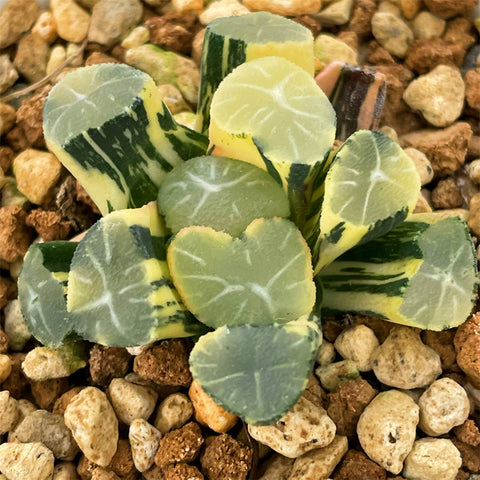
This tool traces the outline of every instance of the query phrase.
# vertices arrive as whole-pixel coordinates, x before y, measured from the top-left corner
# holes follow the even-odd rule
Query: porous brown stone
[[[0,208],[0,258],[8,262],[13,262],[22,258],[25,254],[31,242],[32,236],[32,231],[26,224],[27,212],[17,205],[12,205]]]
[[[377,8],[376,2],[373,0],[357,0],[353,9],[352,12],[350,21],[348,25],[348,30],[355,32],[359,36],[365,36],[371,34],[371,20]]]
[[[476,388],[480,388],[480,311],[473,315],[463,324],[459,326],[454,338],[454,343],[457,354],[457,362],[459,366],[467,376]]]
[[[454,330],[450,329],[438,332],[430,330],[425,330],[422,334],[422,339],[424,343],[437,352],[441,359],[442,365],[442,369],[448,371],[454,368],[459,369],[456,366],[456,353],[453,344],[453,339],[455,334]]]
[[[125,377],[132,358],[125,348],[115,347],[109,347],[97,344],[96,344],[90,349],[89,364],[89,368],[90,374],[94,383],[103,387],[107,387],[113,378]]]
[[[58,379],[52,379],[41,381],[31,381],[31,390],[36,404],[41,408],[50,411],[58,398],[69,388],[68,378],[60,378]]]
[[[130,444],[128,440],[120,438],[118,442],[117,449],[112,459],[106,469],[112,471],[122,479],[125,478],[130,478],[133,476],[135,476],[136,470],[133,460]]]
[[[446,19],[458,16],[462,16],[469,17],[473,12],[477,4],[477,0],[424,0],[426,7],[435,15],[441,18]]]
[[[178,463],[169,465],[168,465],[162,469],[162,480],[204,480],[204,476],[195,465],[189,465],[185,463]]]
[[[29,383],[24,374],[22,369],[21,364],[25,358],[26,353],[14,353],[9,355],[11,362],[12,369],[10,374],[5,381],[1,384],[2,389],[9,391],[12,397],[18,400],[24,396],[29,385]]]
[[[64,220],[57,210],[46,210],[39,208],[31,211],[26,218],[26,225],[34,228],[40,237],[45,241],[63,240],[68,238],[71,230],[71,225],[69,221]]]
[[[439,65],[451,65],[460,66],[463,61],[465,51],[458,45],[449,43],[440,38],[426,39],[422,38],[416,40],[410,45],[405,58],[405,67],[419,74],[424,74],[429,72]]]
[[[464,77],[465,85],[465,96],[468,106],[473,109],[480,110],[480,69],[477,68],[476,70],[468,70]]]
[[[362,452],[351,449],[346,454],[333,476],[333,480],[386,480],[387,476],[387,472],[381,467],[370,459]]]
[[[63,415],[68,404],[74,396],[80,392],[84,387],[80,386],[75,386],[64,393],[57,398],[53,406],[52,413]]]
[[[456,427],[453,430],[455,436],[459,441],[477,448],[480,444],[480,434],[479,427],[475,423],[473,419],[467,419],[463,424]]]
[[[463,203],[463,199],[460,190],[456,184],[454,179],[450,177],[440,180],[437,185],[432,191],[431,198],[432,205],[437,209],[448,209],[461,207]]]
[[[459,451],[461,455],[462,461],[462,467],[470,472],[475,473],[480,473],[480,449],[471,445],[465,443],[454,438],[453,437],[452,441],[455,446]]]

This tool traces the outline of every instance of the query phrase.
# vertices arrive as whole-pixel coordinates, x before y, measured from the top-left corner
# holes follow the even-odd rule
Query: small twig
[[[57,75],[66,67],[77,57],[82,54],[88,42],[88,39],[85,39],[80,46],[77,52],[68,57],[63,63],[52,72],[33,84],[28,86],[21,90],[12,93],[2,97],[0,97],[0,103],[6,103],[14,99],[18,98],[27,94],[45,85],[53,78]]]

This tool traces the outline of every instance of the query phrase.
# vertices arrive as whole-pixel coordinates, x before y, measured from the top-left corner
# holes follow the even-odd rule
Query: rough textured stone
[[[11,205],[0,208],[0,258],[7,262],[13,262],[23,257],[29,247],[31,239],[31,231],[25,224],[27,214],[22,208],[17,205]]]
[[[465,75],[466,100],[469,107],[473,109],[480,110],[480,69],[475,70],[469,70]]]
[[[45,76],[49,50],[48,44],[39,36],[32,33],[28,33],[22,37],[18,45],[17,51],[14,60],[14,64],[19,73],[27,79],[31,83],[37,82]]]
[[[94,383],[103,387],[105,387],[109,385],[113,378],[123,377],[127,372],[131,361],[131,357],[125,348],[115,347],[109,347],[96,344],[90,349],[89,360],[89,366],[90,374]]]
[[[423,152],[431,162],[435,175],[439,177],[452,174],[464,164],[469,142],[472,135],[472,130],[469,124],[465,122],[456,122],[451,126],[444,129],[430,129],[420,130],[403,135],[400,140],[403,147],[413,147]]]
[[[0,10],[0,50],[5,48],[17,42],[24,32],[28,31],[35,21],[40,13],[40,8],[36,0],[11,0]]]
[[[391,13],[386,13],[378,12],[373,15],[372,20],[372,32],[376,40],[390,53],[400,58],[404,58],[410,44],[414,39],[413,33],[406,23]]]
[[[4,54],[5,55],[0,55],[0,95],[6,91],[15,83],[19,76],[15,68],[8,55]],[[7,131],[7,129],[2,127],[1,122],[0,123],[0,135],[2,135],[4,131]]]
[[[73,0],[51,0],[50,4],[54,19],[57,26],[57,32],[60,38],[64,40],[77,43],[81,42],[86,38],[89,27],[90,15],[84,10]]]
[[[470,317],[467,321],[458,328],[454,338],[454,343],[457,354],[457,363],[467,376],[475,387],[480,388],[480,313],[476,313]]]
[[[465,53],[460,46],[449,43],[440,38],[427,39],[421,38],[412,42],[407,52],[404,65],[411,70],[419,74],[423,74],[427,73],[440,65],[452,65],[460,67]]]
[[[437,185],[432,191],[431,196],[431,204],[437,209],[442,209],[457,208],[463,206],[463,198],[459,189],[456,184],[454,179],[450,177],[440,180]]]
[[[400,473],[403,467],[403,461],[410,451],[415,440],[416,429],[419,419],[419,409],[410,396],[397,390],[391,390],[381,393],[376,396],[363,412],[358,423],[357,432],[360,443],[366,454],[374,461],[390,472],[396,474]]]
[[[319,11],[321,6],[321,0],[247,0],[243,0],[243,4],[251,11],[268,11],[275,14],[287,16],[291,16],[315,13]]]
[[[438,127],[445,127],[451,124],[458,119],[462,112],[463,108],[465,92],[465,85],[461,73],[457,68],[446,65],[439,65],[430,72],[417,78],[411,82],[403,94],[403,98],[412,110],[421,112],[424,118],[432,125]]]
[[[477,4],[477,0],[424,0],[427,7],[433,14],[441,18],[448,19],[457,16],[462,16],[469,17],[473,12]]]
[[[350,22],[349,21],[348,28],[349,30],[355,32],[359,36],[364,36],[368,35],[371,31],[371,21],[374,14],[377,8],[376,2],[373,0],[357,0],[353,9]]]
[[[334,480],[386,480],[387,472],[376,463],[369,459],[364,453],[354,449],[350,449],[346,454],[337,470],[333,476]]]
[[[143,10],[142,3],[138,0],[100,0],[93,8],[89,31],[88,32],[88,38],[90,42],[94,42],[108,47],[113,45],[118,42],[138,23],[141,18]]]
[[[51,451],[39,442],[35,443],[3,443],[0,447],[0,469],[9,480],[51,480],[54,469],[54,457]]]
[[[244,14],[249,13],[249,9],[237,0],[217,0],[219,1],[212,2],[200,13],[199,18],[200,22],[204,25],[208,25],[212,21],[217,18]]]

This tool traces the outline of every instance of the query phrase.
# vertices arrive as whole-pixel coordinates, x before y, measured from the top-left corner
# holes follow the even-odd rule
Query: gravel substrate
[[[322,319],[324,340],[306,391],[291,411],[271,427],[248,427],[208,397],[191,375],[187,360],[193,341],[173,339],[128,349],[89,344],[88,361],[72,362],[71,353],[44,349],[30,334],[20,314],[16,283],[24,254],[33,241],[69,239],[89,228],[101,215],[84,190],[46,147],[42,127],[42,108],[49,90],[65,73],[81,66],[107,62],[127,63],[151,74],[177,121],[192,125],[199,85],[199,63],[205,26],[217,17],[263,10],[289,17],[309,28],[315,37],[316,74],[334,60],[373,67],[385,76],[388,90],[379,129],[399,143],[417,165],[423,187],[415,212],[439,211],[465,219],[480,258],[480,62],[478,0],[221,0],[217,1],[191,0],[8,0],[0,4],[0,480],[134,480],[327,480],[480,480],[480,306],[461,327],[440,332],[424,331],[358,315]],[[145,49],[149,43],[162,47],[154,55]]]

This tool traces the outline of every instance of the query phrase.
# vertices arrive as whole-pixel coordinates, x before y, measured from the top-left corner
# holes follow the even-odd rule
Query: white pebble
[[[53,475],[54,467],[54,457],[52,452],[41,443],[3,443],[0,447],[0,470],[4,473],[8,480],[51,480]]]
[[[336,354],[334,345],[326,340],[323,339],[317,354],[316,362],[321,366],[326,366],[333,362],[335,359]]]
[[[243,5],[237,0],[219,0],[210,3],[203,11],[199,16],[199,20],[202,25],[208,25],[212,21],[218,18],[225,17],[240,15],[244,14],[249,13],[249,9]]]
[[[133,459],[135,466],[138,471],[143,472],[149,469],[153,465],[155,456],[159,446],[162,435],[160,431],[143,419],[135,419],[130,423],[129,432],[129,440]]]

